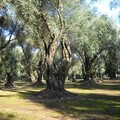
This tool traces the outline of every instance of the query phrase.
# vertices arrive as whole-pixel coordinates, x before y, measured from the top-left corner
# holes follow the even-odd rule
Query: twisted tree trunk
[[[53,33],[51,29],[52,28],[43,13],[42,16],[42,17],[50,35],[50,38],[48,42],[45,41],[43,37],[43,41],[45,50],[45,66],[46,68],[44,74],[44,78],[46,79],[47,87],[46,89],[50,91],[52,90],[55,91],[60,91],[60,92],[64,91],[64,85],[66,77],[67,77],[71,62],[71,53],[70,48],[68,42],[67,36],[65,32],[65,28],[64,23],[62,17],[63,5],[61,0],[59,0],[58,3],[58,9],[55,8],[58,13],[61,26],[60,25],[61,29],[58,35]],[[54,62],[57,49],[58,45],[58,41],[60,41],[61,48],[62,54],[62,60],[60,60],[57,64],[55,63]],[[63,32],[64,30],[64,34]]]
[[[4,86],[6,87],[4,88],[12,88],[13,86],[13,82],[12,75],[9,73],[7,73],[7,76],[6,81],[7,81]]]
[[[71,55],[69,45],[67,44],[67,40],[66,42],[64,37],[62,41],[61,40],[62,56],[62,62],[61,60],[58,64],[54,64],[54,60],[55,54],[57,48],[56,46],[56,42],[55,38],[54,38],[51,43],[50,43],[48,48],[45,50],[47,50],[46,53],[45,63],[46,67],[45,74],[44,73],[47,85],[47,89],[50,90],[64,91],[64,85],[66,77],[67,77],[71,62]],[[44,43],[46,47],[46,43],[44,41]]]
[[[37,84],[42,85],[43,84],[42,80],[43,72],[41,63],[39,61],[38,69],[38,73]]]

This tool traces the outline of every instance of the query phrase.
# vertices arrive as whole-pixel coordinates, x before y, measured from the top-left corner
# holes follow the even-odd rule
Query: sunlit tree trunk
[[[43,39],[44,46],[45,50],[45,66],[46,68],[44,74],[44,78],[46,79],[47,87],[46,89],[48,90],[63,91],[64,91],[64,85],[66,77],[67,77],[71,62],[71,53],[70,48],[68,42],[67,36],[64,29],[65,26],[64,26],[62,18],[62,13],[63,9],[62,0],[58,0],[58,11],[61,27],[61,29],[59,35],[53,34],[52,35],[51,28],[52,28],[48,22],[47,21],[44,15],[42,16],[45,23],[47,27],[48,31],[50,35],[50,38],[48,43]],[[56,53],[57,48],[59,45],[58,46],[58,41],[60,41],[61,48],[62,54],[62,60],[57,63],[54,63],[54,61]],[[63,32],[64,30],[64,34]]]
[[[100,55],[104,49],[100,49],[99,51],[94,54],[92,58],[88,56],[86,51],[84,51],[84,57],[83,68],[82,72],[83,71],[84,80],[87,81],[92,80],[90,81],[95,82],[96,78],[95,64],[95,62],[98,57],[98,55]]]
[[[30,62],[28,57],[27,56],[27,52],[26,54],[25,49],[23,45],[21,44],[19,45],[21,46],[25,59],[25,67],[27,75],[28,78],[27,78],[29,82],[30,82],[34,81],[31,79],[33,78],[32,75],[33,77],[32,72],[32,66]]]
[[[62,50],[62,61],[60,63],[56,64],[53,63],[56,49],[56,43],[52,44],[50,48],[48,53],[50,54],[46,54],[46,59],[45,64],[46,62],[46,69],[45,76],[47,84],[47,89],[49,90],[53,90],[64,91],[64,85],[66,77],[67,77],[70,66],[71,60],[71,56],[69,55],[71,55],[70,51],[69,46],[66,42],[65,43],[63,39],[61,42]]]

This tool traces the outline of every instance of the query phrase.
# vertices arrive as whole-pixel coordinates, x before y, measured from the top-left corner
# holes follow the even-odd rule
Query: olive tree
[[[23,23],[24,25],[25,31],[28,35],[26,36],[29,37],[35,41],[41,41],[43,42],[39,45],[44,49],[44,67],[45,65],[44,77],[46,81],[47,85],[47,90],[53,90],[64,91],[64,83],[68,73],[70,67],[71,59],[71,53],[68,41],[68,39],[65,27],[65,23],[63,15],[63,2],[60,0],[48,2],[47,0],[45,1],[40,0],[42,1],[25,0],[21,1],[17,0],[19,1],[10,1],[10,2],[14,7],[15,5],[15,10],[18,17]],[[55,58],[58,46],[61,46],[61,58],[59,63],[55,63]]]

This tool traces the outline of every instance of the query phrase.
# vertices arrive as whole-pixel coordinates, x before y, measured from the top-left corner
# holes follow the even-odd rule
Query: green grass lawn
[[[39,99],[36,95],[39,91],[43,90],[45,86],[39,87],[29,87],[31,86],[23,87],[23,86],[27,84],[20,81],[16,82],[15,81],[16,86],[14,89],[10,90],[0,90],[0,120],[120,120],[120,80],[104,80],[104,82],[97,86],[91,87],[84,87],[74,83],[75,84],[67,82],[65,86],[68,91],[72,92],[77,94],[78,96],[72,99],[62,100],[62,98],[58,100],[49,100]]]

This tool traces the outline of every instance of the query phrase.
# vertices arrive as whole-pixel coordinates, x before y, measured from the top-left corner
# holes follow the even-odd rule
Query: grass
[[[25,87],[23,86],[28,85],[26,82],[16,81],[16,88],[15,88],[11,90],[0,90],[0,120],[120,120],[120,80],[104,80],[104,82],[97,86],[89,87],[84,87],[77,84],[72,84],[74,83],[67,82],[65,86],[68,91],[72,92],[77,94],[78,96],[72,99],[62,100],[62,98],[56,101],[50,100],[40,100],[36,95],[39,91],[43,90],[45,86],[39,87],[31,87],[29,86]]]
[[[1,113],[0,111],[0,120],[12,120],[16,117],[15,116],[14,114],[5,113]]]

